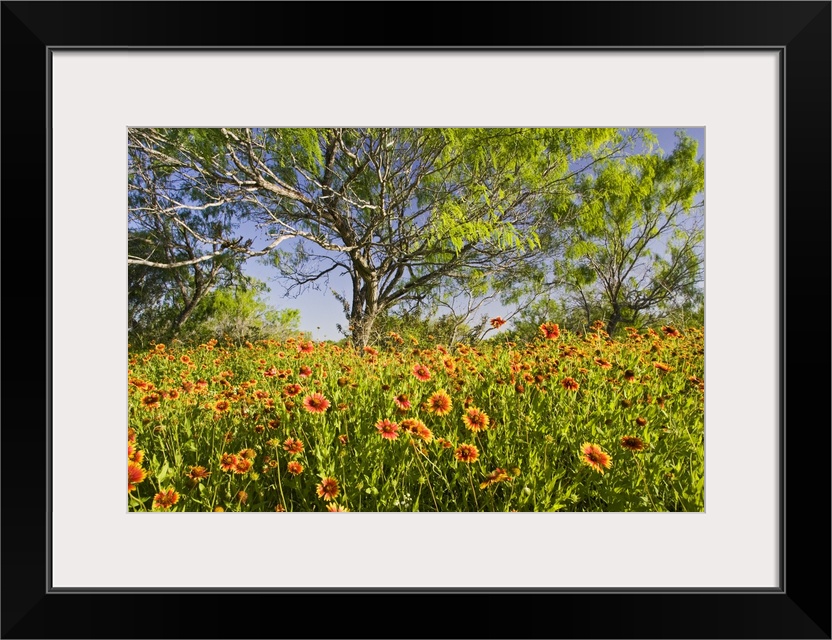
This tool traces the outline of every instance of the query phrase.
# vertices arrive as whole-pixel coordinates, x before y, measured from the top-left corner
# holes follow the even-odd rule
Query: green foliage
[[[525,342],[536,340],[541,335],[540,326],[545,323],[554,322],[558,324],[560,329],[580,335],[590,331],[591,324],[596,320],[603,319],[604,310],[602,305],[593,308],[588,315],[583,309],[569,303],[568,299],[556,299],[543,297],[529,303],[512,318],[511,329],[502,331],[489,339],[493,341],[502,342],[508,341]]]
[[[498,279],[529,264],[549,241],[550,229],[568,201],[569,183],[599,160],[620,154],[642,133],[613,129],[433,128],[291,129],[257,128],[251,129],[130,129],[131,193],[137,202],[131,209],[133,228],[153,229],[166,224],[175,232],[171,237],[157,237],[143,254],[158,253],[165,264],[203,260],[212,267],[227,255],[244,259],[258,253],[240,232],[256,224],[277,239],[267,249],[289,288],[305,289],[334,269],[349,274],[354,290],[346,309],[357,343],[366,343],[365,327],[370,327],[375,316],[404,303],[430,296],[435,288],[473,288],[467,274],[475,274],[478,288],[497,286]],[[289,237],[302,240],[286,252],[276,244]],[[223,266],[235,274],[235,262]]]
[[[704,230],[700,210],[704,207],[701,197],[704,187],[704,162],[697,159],[697,141],[678,132],[676,147],[670,155],[643,153],[598,163],[594,172],[583,175],[576,184],[576,197],[571,206],[571,241],[564,254],[566,261],[555,268],[558,279],[578,299],[585,315],[590,316],[601,299],[610,333],[622,322],[637,325],[660,316],[663,309],[684,304],[698,295],[702,274]]]
[[[149,340],[168,340],[181,336],[182,328],[205,295],[219,287],[243,286],[245,279],[242,270],[243,256],[251,243],[243,238],[232,237],[239,226],[250,217],[250,208],[246,203],[227,197],[225,192],[212,193],[206,182],[182,168],[190,161],[200,157],[216,171],[224,170],[223,151],[225,146],[223,134],[215,129],[180,129],[158,130],[130,129],[129,134],[128,157],[128,329],[131,343],[144,344]]]
[[[212,292],[203,299],[184,328],[183,339],[196,343],[205,342],[212,338],[219,340],[227,338],[238,344],[248,341],[271,339],[281,340],[300,334],[300,311],[296,309],[274,309],[262,300],[262,295],[267,289],[263,283],[253,281],[248,288],[218,289]]]
[[[479,331],[460,318],[448,313],[441,315],[427,315],[418,308],[411,311],[388,312],[376,318],[368,344],[382,346],[394,349],[406,349],[417,345],[436,344],[451,346],[460,342],[469,343],[477,339]]]
[[[178,266],[154,273],[155,265],[131,264],[131,332],[174,336],[203,325],[207,307],[235,336],[257,334],[273,323],[241,302],[206,298],[219,290],[243,286],[242,265],[250,256],[261,255],[277,268],[282,286],[296,294],[323,283],[330,273],[348,275],[353,289],[341,298],[354,343],[360,346],[377,339],[385,319],[417,304],[426,309],[421,325],[448,296],[461,293],[482,297],[498,293],[506,304],[524,304],[534,298],[557,298],[557,314],[564,326],[582,328],[601,318],[612,332],[621,322],[643,327],[671,313],[691,315],[701,279],[703,230],[698,217],[705,174],[695,141],[681,134],[669,156],[654,148],[655,138],[646,130],[523,128],[238,128],[230,129],[130,129],[130,256]],[[473,331],[452,314],[445,321],[448,341]],[[252,230],[267,233],[273,244],[257,252]],[[530,327],[543,316],[532,309],[516,318]],[[260,316],[260,324],[240,320]],[[275,324],[292,324],[286,317]]]

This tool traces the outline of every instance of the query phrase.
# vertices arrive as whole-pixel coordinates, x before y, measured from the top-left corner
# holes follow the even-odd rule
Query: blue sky
[[[245,264],[245,273],[267,283],[271,290],[262,297],[271,306],[277,309],[293,308],[301,311],[301,330],[310,332],[314,340],[340,340],[343,336],[336,330],[336,323],[344,326],[348,324],[344,315],[343,308],[331,294],[330,288],[350,297],[351,285],[349,278],[344,276],[334,276],[329,279],[328,288],[324,282],[319,290],[307,290],[297,297],[284,297],[284,287],[275,278],[277,274],[276,270],[253,258]],[[705,148],[705,127],[655,127],[651,129],[657,137],[661,149],[668,153],[672,151],[675,145],[675,131],[683,130],[699,143],[700,156],[704,156]],[[508,315],[510,310],[495,302],[481,308],[478,315],[487,313],[491,316]]]

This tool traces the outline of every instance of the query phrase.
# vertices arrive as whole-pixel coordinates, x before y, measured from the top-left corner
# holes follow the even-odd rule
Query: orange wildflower
[[[431,375],[430,371],[425,365],[418,364],[413,367],[412,372],[417,379],[421,381],[426,381],[430,379]]]
[[[597,365],[604,369],[609,369],[613,366],[612,365],[611,363],[601,358],[596,357],[594,360]]]
[[[501,482],[508,481],[512,480],[512,477],[508,475],[504,469],[500,468],[496,468],[493,472],[488,475],[484,481],[480,483],[480,488],[483,489],[493,484]]]
[[[250,470],[253,465],[253,461],[249,459],[242,458],[241,460],[239,457],[234,468],[234,473],[239,474],[245,474]]]
[[[298,384],[293,383],[285,386],[284,391],[289,397],[295,396],[302,392],[303,388]],[[257,393],[263,393],[262,391]]]
[[[490,420],[487,414],[472,406],[467,409],[465,414],[462,416],[462,420],[466,427],[473,432],[477,432],[488,428]]]
[[[301,440],[289,437],[283,444],[283,449],[292,454],[298,454],[302,452],[304,448],[303,442]]]
[[[578,390],[579,386],[578,382],[573,378],[569,377],[565,377],[560,381],[565,390],[574,391]]]
[[[405,394],[400,394],[395,396],[393,400],[395,405],[401,410],[405,411],[411,408],[412,404],[407,395]]]
[[[425,424],[421,420],[413,418],[409,418],[404,420],[400,424],[401,428],[406,432],[416,434],[420,426]]]
[[[556,339],[560,336],[560,332],[558,324],[554,323],[544,323],[540,325],[539,330],[542,332],[545,339],[550,340]]]
[[[641,451],[645,448],[645,444],[640,438],[633,436],[625,436],[621,438],[620,443],[622,447],[631,451]]]
[[[446,449],[454,447],[452,443],[446,439],[442,437],[438,437],[436,441],[437,443],[441,444],[442,447]]]
[[[603,475],[605,467],[608,470],[612,465],[612,458],[597,445],[586,442],[581,446],[581,459],[583,463],[588,465],[594,470]]]
[[[662,326],[661,328],[664,333],[669,337],[677,338],[681,336],[681,334],[678,330],[671,326]]]
[[[460,444],[454,452],[456,459],[462,462],[470,464],[477,460],[479,453],[476,446],[469,444]]]
[[[303,401],[303,405],[304,409],[311,413],[323,413],[330,407],[330,403],[321,393],[313,393],[313,394],[306,396]]]
[[[146,472],[138,463],[130,461],[128,464],[128,492],[133,491],[137,486],[140,483],[146,478]]]
[[[153,507],[166,510],[175,505],[178,501],[180,496],[174,489],[170,488],[160,492],[154,496]]]
[[[430,413],[440,416],[450,413],[452,406],[452,401],[450,396],[445,391],[439,390],[429,397],[426,404],[426,410]]]
[[[233,471],[236,467],[238,460],[237,456],[233,454],[223,453],[220,460],[221,468],[224,471]]]
[[[157,394],[151,394],[142,398],[142,403],[146,408],[151,409],[160,407],[160,396]]]
[[[397,432],[399,428],[398,424],[387,419],[383,419],[378,421],[375,425],[381,436],[383,438],[392,440],[397,438],[398,436]]]
[[[209,477],[212,474],[203,466],[191,466],[190,471],[187,475],[192,481],[198,482]]]
[[[316,491],[317,495],[326,501],[330,501],[339,495],[339,487],[337,479],[330,477],[326,477],[316,486]]]

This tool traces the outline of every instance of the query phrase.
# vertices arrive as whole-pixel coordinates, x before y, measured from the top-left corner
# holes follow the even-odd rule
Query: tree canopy
[[[591,170],[575,177],[570,197],[557,212],[536,260],[530,261],[503,286],[504,298],[512,304],[522,304],[518,314],[527,322],[559,308],[559,316],[567,325],[587,327],[600,319],[612,335],[620,324],[649,324],[679,311],[691,316],[702,301],[704,222],[704,162],[697,158],[697,142],[679,131],[675,149],[669,155],[648,146],[628,154],[599,161]]]
[[[549,232],[557,212],[573,198],[577,177],[591,172],[598,163],[622,157],[645,132],[610,129],[337,129],[131,129],[128,134],[131,165],[131,238],[129,264],[160,269],[220,265],[232,277],[239,274],[240,260],[267,255],[293,289],[302,289],[335,273],[347,274],[353,287],[350,296],[340,296],[354,342],[365,345],[377,316],[400,305],[424,301],[444,287],[482,290],[520,270],[549,239],[540,236]]]
[[[601,298],[608,308],[607,333],[613,333],[620,322],[635,323],[641,314],[671,301],[693,298],[702,277],[704,230],[701,213],[705,202],[696,200],[704,188],[704,162],[697,159],[697,144],[690,138],[680,134],[675,150],[669,155],[642,154],[600,163],[593,175],[584,175],[578,183],[571,227],[571,237],[561,271],[572,269],[572,287],[586,301],[594,295]]]

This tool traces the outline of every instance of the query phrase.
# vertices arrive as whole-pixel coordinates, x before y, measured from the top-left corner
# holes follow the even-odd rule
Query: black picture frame
[[[0,633],[3,638],[232,637],[409,637],[830,638],[830,431],[829,426],[830,152],[830,2],[651,2],[427,3],[151,2],[2,2],[2,228],[4,381],[2,395],[2,592]],[[203,49],[265,47],[294,48],[464,48],[469,50],[547,48],[646,50],[777,50],[782,64],[781,127],[780,363],[781,527],[780,588],[749,590],[630,590],[518,591],[375,590],[244,591],[56,592],[50,588],[47,546],[50,521],[48,486],[52,453],[49,444],[51,378],[49,371],[51,339],[50,284],[51,255],[50,216],[49,80],[51,52],[63,48],[102,50],[131,47]],[[125,558],[140,562],[144,549],[125,540]],[[392,617],[402,620],[398,628],[380,624]],[[753,461],[741,461],[738,468],[753,472]],[[754,318],[738,319],[738,331]]]

